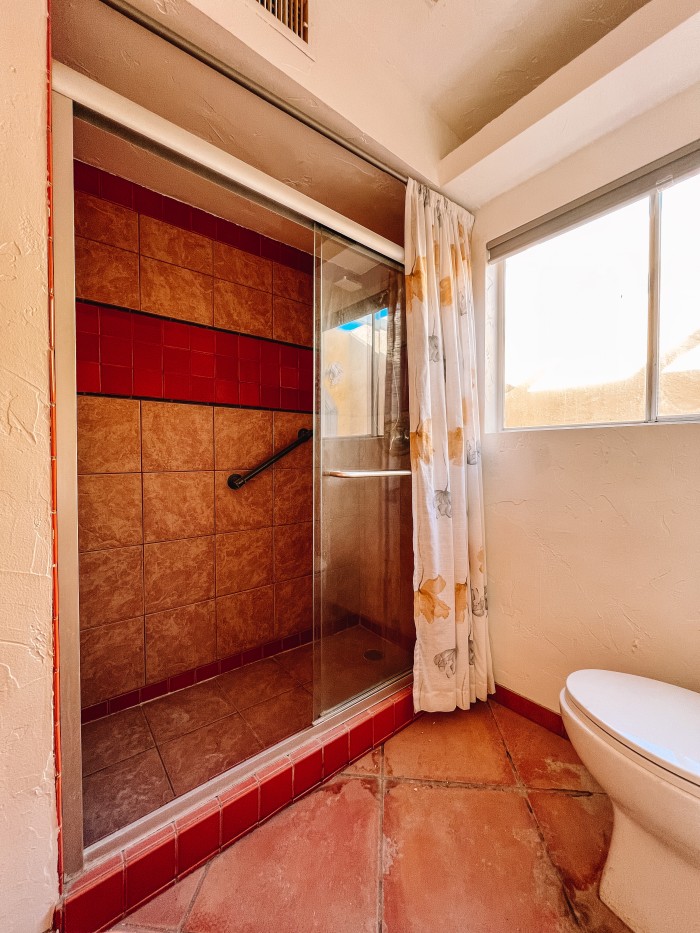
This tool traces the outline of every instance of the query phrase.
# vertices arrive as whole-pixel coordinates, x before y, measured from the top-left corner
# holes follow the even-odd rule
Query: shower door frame
[[[159,827],[230,784],[230,771],[177,798],[147,816],[85,849],[83,840],[78,543],[77,420],[75,336],[75,268],[73,208],[73,119],[87,115],[113,132],[122,133],[171,160],[203,176],[309,226],[317,224],[395,263],[403,264],[403,248],[343,216],[116,93],[60,63],[53,62],[51,105],[53,219],[54,313],[53,354],[57,426],[55,443],[57,482],[55,506],[57,511],[58,633],[58,690],[54,700],[60,724],[60,748],[55,750],[60,779],[60,814],[63,884],[81,874],[87,861],[99,860]],[[341,711],[331,713],[304,733],[305,741],[347,719],[347,708],[358,711],[388,696],[411,677],[406,676],[353,701]],[[298,745],[297,734],[235,767],[238,779]]]

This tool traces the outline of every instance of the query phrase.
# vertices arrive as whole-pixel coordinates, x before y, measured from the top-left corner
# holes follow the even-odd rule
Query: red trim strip
[[[78,393],[305,412],[313,411],[313,350],[307,348],[129,310],[78,301],[76,305],[76,380]]]
[[[107,200],[185,230],[203,235],[220,242],[300,271],[312,274],[314,266],[313,256],[300,250],[208,213],[85,163],[74,160],[74,186],[76,190]]]
[[[277,760],[179,819],[87,871],[73,883],[54,916],[62,916],[61,933],[97,933],[108,928],[247,833],[268,817],[319,785],[369,749],[380,744],[413,721],[412,687],[409,686],[357,716]]]
[[[82,709],[81,714],[81,722],[85,724],[115,713],[138,705],[215,677],[221,674],[281,653],[312,642],[312,628],[299,633],[270,642],[245,651],[178,674]]]
[[[552,732],[565,738],[567,737],[562,718],[560,715],[500,685],[496,685],[495,693],[492,697],[495,701]]]
[[[54,238],[52,100],[52,49],[51,26],[51,0],[47,0],[46,72],[47,116],[47,241],[48,253],[47,257],[48,295],[47,315],[49,352],[49,390],[51,497],[52,550],[52,638],[53,660],[52,670],[53,690],[53,746],[55,777],[55,791],[58,832],[57,837],[57,868],[59,893],[63,890],[62,776],[60,714],[59,633],[59,613],[57,551],[58,546],[57,525],[56,399],[55,382],[55,303],[53,242]]]

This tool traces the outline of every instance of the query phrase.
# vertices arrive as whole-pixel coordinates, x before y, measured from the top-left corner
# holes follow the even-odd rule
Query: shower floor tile
[[[424,716],[319,789],[287,808],[206,865],[196,883],[187,878],[113,928],[116,932],[223,933],[246,930],[267,933],[350,931],[485,933],[518,930],[522,933],[631,933],[598,899],[599,879],[610,841],[612,814],[608,798],[602,792],[563,787],[543,789],[538,785],[560,771],[572,775],[563,781],[593,786],[570,744],[491,701],[464,712]],[[522,736],[529,736],[527,755]]]
[[[84,780],[84,843],[90,845],[234,766],[264,749],[312,725],[313,646],[309,644],[246,666],[176,692],[85,725],[82,732]],[[359,625],[327,637],[323,644],[322,704],[325,710],[354,694],[361,693],[406,666],[406,652]],[[382,654],[379,661],[366,660],[363,653],[372,649]],[[111,805],[114,793],[119,798],[116,806]]]

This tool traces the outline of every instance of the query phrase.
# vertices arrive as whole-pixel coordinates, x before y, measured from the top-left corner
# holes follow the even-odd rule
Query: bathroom
[[[296,929],[431,929],[432,917],[451,930],[473,909],[476,929],[504,929],[511,904],[526,903],[522,929],[645,930],[600,880],[614,825],[608,787],[590,762],[562,692],[574,671],[620,672],[697,692],[700,627],[695,562],[698,547],[698,385],[690,324],[682,358],[666,358],[664,270],[673,268],[694,301],[693,243],[684,227],[669,259],[674,203],[697,203],[700,74],[692,54],[698,12],[691,4],[627,3],[591,28],[581,0],[560,5],[558,27],[573,38],[547,72],[517,86],[515,59],[485,68],[458,123],[448,105],[416,95],[407,64],[393,49],[347,83],[351,47],[367,33],[369,11],[351,24],[336,2],[302,22],[301,4],[54,0],[51,10],[51,271],[39,247],[41,194],[39,146],[42,3],[12,20],[11,62],[23,77],[27,125],[14,107],[9,119],[33,184],[30,197],[18,183],[17,237],[3,233],[7,289],[20,288],[6,343],[22,365],[8,364],[6,502],[22,503],[3,566],[8,582],[7,747],[16,758],[2,784],[10,839],[28,825],[37,842],[22,848],[22,884],[7,854],[0,860],[1,889],[17,890],[8,930],[214,929],[228,870],[246,905],[240,929],[282,928],[294,902]],[[428,699],[420,659],[452,685],[459,670],[449,643],[435,647],[445,592],[414,573],[414,552],[427,533],[415,520],[415,477],[431,459],[409,415],[415,389],[410,328],[421,281],[410,261],[405,179],[418,179],[470,211],[469,300],[473,305],[477,438],[464,445],[464,470],[482,465],[483,497],[470,501],[469,576],[476,590],[465,608],[479,678],[458,700]],[[590,231],[582,247],[601,267],[639,268],[624,284],[635,298],[610,328],[604,303],[574,264],[554,277],[525,262]],[[484,827],[499,858],[490,877],[470,855],[469,895],[449,868],[475,840],[442,832],[458,815]],[[461,3],[415,1],[404,37],[420,71],[427,68],[413,26],[454,31]],[[557,291],[574,281],[586,324],[562,352]],[[600,362],[604,392],[587,393],[576,367],[588,351]],[[431,509],[438,523],[457,514],[459,503],[436,478]],[[426,845],[437,853],[434,891],[428,891],[416,852]],[[515,290],[534,273],[542,303],[539,318]],[[487,94],[489,68],[502,68],[511,83],[498,100]],[[389,37],[397,3],[376,14],[377,36]],[[503,904],[485,907],[494,877],[508,878]],[[301,32],[290,39],[279,19],[284,6]],[[487,16],[479,41],[494,43],[499,26]],[[44,335],[44,294],[50,294],[54,329]],[[544,14],[531,3],[535,33],[543,43]],[[545,377],[524,365],[550,352]],[[653,89],[647,76],[666,68],[668,84]],[[478,580],[488,563],[488,603]],[[511,3],[511,29],[526,6]],[[357,870],[356,898],[343,883]],[[604,682],[578,688],[603,696]],[[509,863],[504,839],[518,839]],[[393,108],[375,100],[380,85]]]

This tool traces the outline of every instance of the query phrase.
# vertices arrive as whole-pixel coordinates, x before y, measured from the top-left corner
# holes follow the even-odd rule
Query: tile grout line
[[[145,573],[145,502],[143,460],[143,429],[142,402],[139,400],[139,450],[141,498],[141,580],[143,615],[143,685],[145,689],[147,678],[147,648],[146,625],[146,596]],[[139,293],[139,304],[140,302],[140,291]]]
[[[175,933],[183,933],[185,927],[194,908],[194,906],[208,874],[211,866],[216,859],[216,855],[213,859],[209,859],[204,865],[204,870],[194,893],[189,903],[184,912],[181,920],[177,925]]]
[[[523,780],[512,756],[500,724],[489,702],[489,710],[497,728],[515,775],[518,786],[524,800],[543,850],[544,855],[553,872],[555,877],[559,883],[559,887],[570,917],[577,928],[581,929],[582,925],[570,899],[561,874],[553,862],[541,827],[529,799],[529,793],[530,789]]]
[[[526,793],[525,798],[526,804],[542,846],[545,857],[559,883],[560,889],[570,915],[576,927],[586,930],[588,928],[579,916],[569,896],[562,874],[554,863],[551,857],[542,828]]]
[[[500,723],[494,713],[489,701],[486,702],[492,719],[496,727],[515,778],[517,786],[523,789],[527,789],[511,753]]]
[[[148,719],[142,711],[145,720],[154,742],[154,745],[170,788],[173,793],[173,799],[175,799],[179,796],[176,792],[169,773],[162,756],[160,747],[149,722]]]

